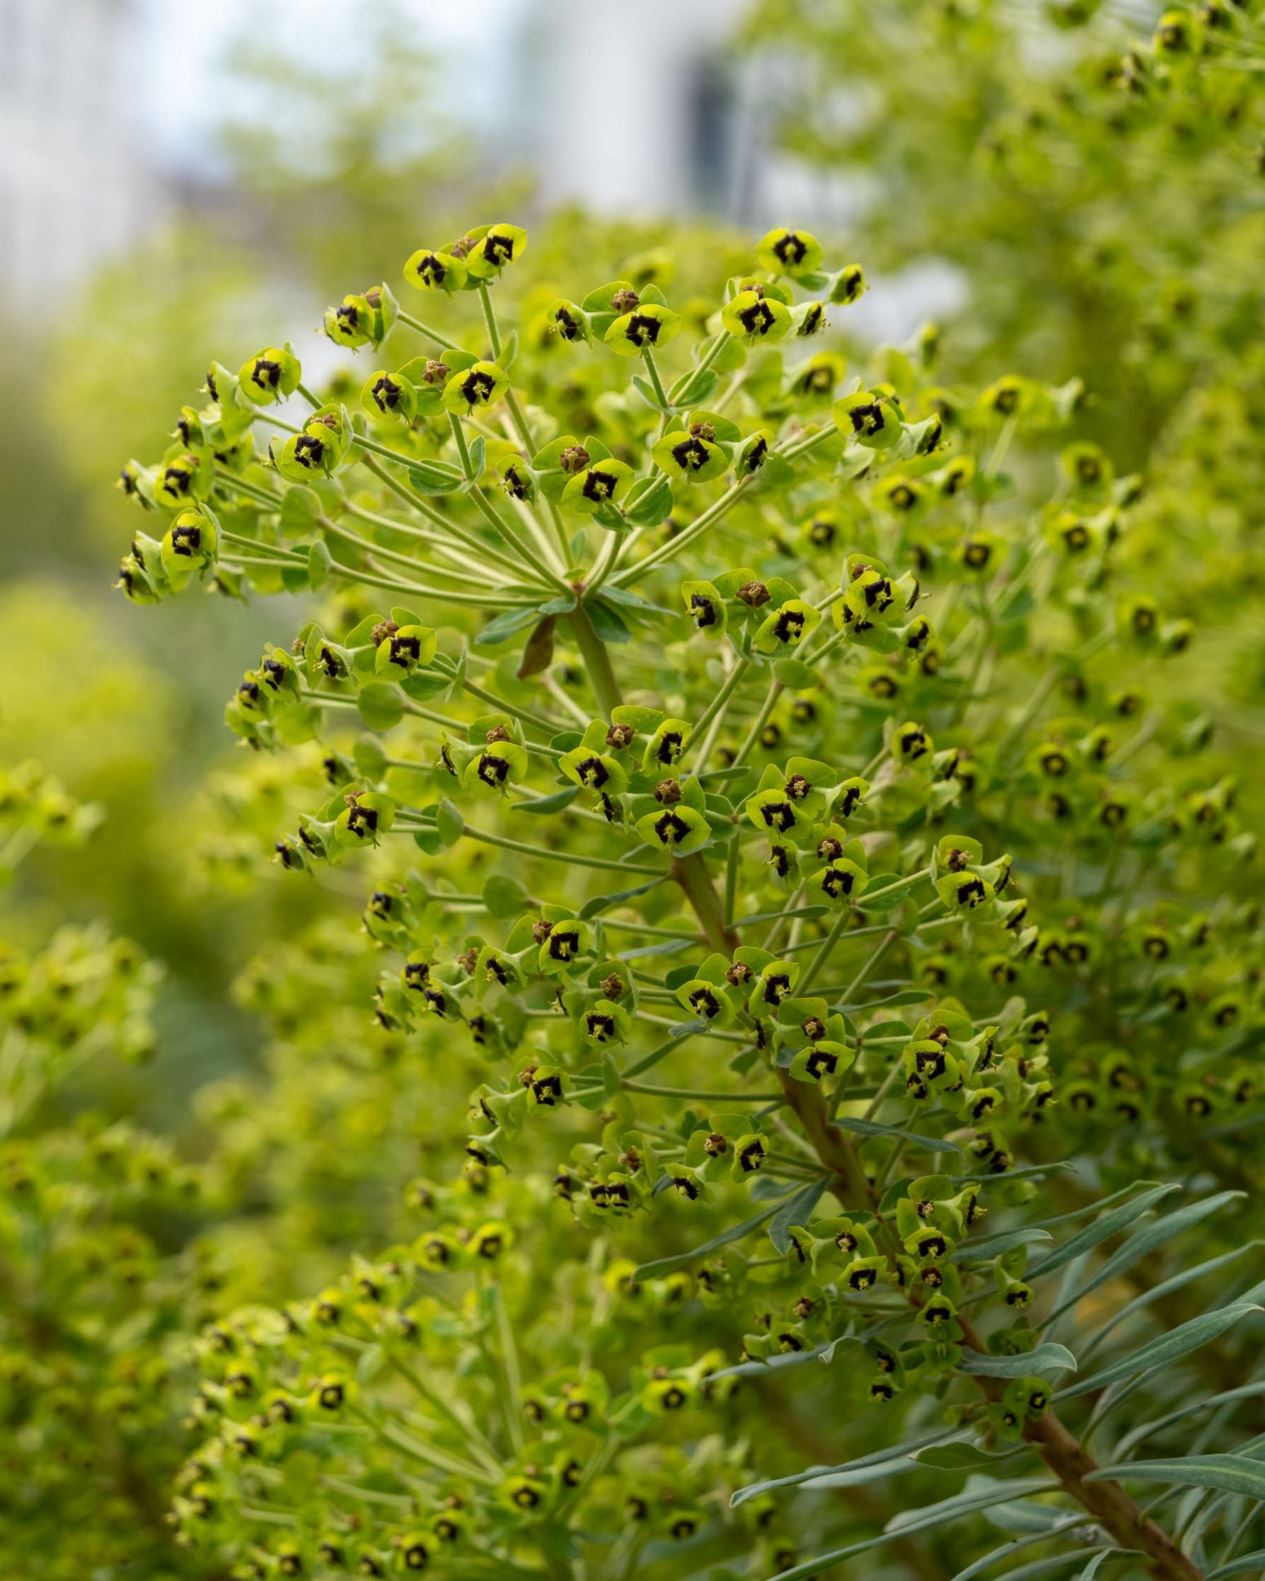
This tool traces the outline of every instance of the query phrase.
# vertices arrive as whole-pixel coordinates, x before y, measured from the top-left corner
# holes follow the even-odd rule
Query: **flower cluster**
[[[27,762],[9,770],[0,770],[0,883],[6,881],[29,851],[41,840],[74,844],[86,839],[99,822],[100,809],[93,804],[78,802],[67,794],[61,784],[37,763]]]
[[[236,687],[225,720],[252,755],[243,788],[223,791],[209,840],[242,872],[269,833],[280,868],[325,885],[365,880],[364,944],[321,927],[259,961],[242,989],[288,1051],[273,1067],[302,1118],[292,1139],[260,1122],[248,1092],[213,1094],[237,1168],[328,1175],[335,1235],[354,1234],[365,1186],[409,1130],[426,1152],[428,1227],[297,1309],[245,1312],[206,1331],[195,1418],[209,1435],[182,1478],[174,1513],[182,1539],[227,1553],[243,1575],[546,1567],[578,1556],[613,1577],[642,1562],[693,1575],[751,1549],[737,1483],[823,1456],[793,1402],[758,1467],[718,1445],[736,1380],[774,1394],[788,1368],[846,1353],[861,1364],[831,1386],[840,1418],[880,1424],[940,1399],[966,1466],[1014,1452],[1035,1459],[1117,1547],[1140,1547],[1156,1576],[1188,1577],[1172,1537],[1090,1462],[1054,1391],[1079,1358],[1048,1331],[1080,1298],[1046,1282],[1066,1266],[1102,1285],[1231,1200],[1223,1190],[1147,1221],[1168,1187],[1138,1188],[1140,1166],[1196,1155],[1200,1188],[1239,1187],[1230,1135],[1255,1112],[1249,1045],[1265,1014],[1252,957],[1260,910],[1237,887],[1256,840],[1183,672],[1203,638],[1198,601],[1155,555],[1156,499],[1083,430],[1090,391],[1080,379],[949,378],[936,326],[849,363],[836,332],[867,280],[801,228],[772,230],[706,300],[677,302],[636,272],[532,301],[512,333],[499,310],[528,237],[503,223],[409,255],[403,278],[433,312],[477,300],[482,327],[472,334],[416,317],[380,284],[329,309],[329,338],[382,364],[309,391],[291,347],[265,347],[233,374],[219,363],[158,462],[126,466],[122,483],[159,526],[133,541],[119,584],[138,603],[189,590],[317,595]],[[807,1480],[792,1471],[744,1489],[771,1524],[759,1559],[806,1577],[845,1552],[798,1560],[773,1486]],[[836,1542],[847,1514],[818,1510],[807,1552]],[[1218,1335],[1255,1308],[1239,1267]],[[1136,1236],[1094,1264],[1089,1254],[1140,1220]],[[1095,1161],[1079,1187],[1060,1177],[1073,1158]],[[568,1335],[551,1334],[550,1301],[569,1311]],[[547,1217],[557,1266],[531,1234]],[[1071,1417],[1090,1383],[1062,1387]],[[1115,1349],[1099,1373],[1131,1376]]]

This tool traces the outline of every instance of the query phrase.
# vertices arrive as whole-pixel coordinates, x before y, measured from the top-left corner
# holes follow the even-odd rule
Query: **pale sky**
[[[214,0],[213,4],[172,5],[169,0],[134,0],[140,16],[147,102],[141,110],[148,131],[171,164],[208,169],[214,158],[212,129],[233,102],[234,89],[221,67],[232,45],[246,37],[266,46],[274,43],[290,58],[340,61],[351,71],[356,66],[356,20],[375,16],[379,10],[399,16],[411,40],[452,63],[451,80],[461,80],[468,101],[471,84],[478,84],[495,109],[498,72],[504,66],[507,32],[529,7],[530,0],[330,0]]]

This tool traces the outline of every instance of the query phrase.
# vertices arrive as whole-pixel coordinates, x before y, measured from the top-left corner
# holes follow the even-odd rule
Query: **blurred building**
[[[86,277],[101,260],[125,246],[164,206],[163,184],[147,152],[136,117],[138,64],[143,57],[137,10],[132,0],[0,0],[0,282],[7,319],[29,319],[53,308],[52,294]]]
[[[858,211],[861,195],[855,181],[842,181],[778,153],[777,125],[796,94],[797,65],[769,50],[743,56],[731,44],[750,0],[640,0],[634,9],[582,0],[520,0],[520,25],[511,46],[513,72],[509,96],[518,152],[544,174],[548,196],[575,200],[604,213],[706,213],[750,227],[792,222],[839,229]]]
[[[501,121],[511,154],[535,167],[545,200],[576,200],[604,214],[666,215],[705,213],[757,233],[780,223],[815,227],[825,236],[850,238],[857,256],[864,259],[864,214],[877,195],[856,175],[805,164],[779,151],[778,125],[802,88],[800,64],[769,50],[743,55],[731,43],[750,0],[639,0],[634,8],[593,0],[515,0],[519,25],[502,30],[499,47],[507,53]],[[884,282],[848,314],[852,330],[872,339],[904,339],[922,320],[950,311],[961,300],[961,283],[947,266],[926,262]]]
[[[555,194],[605,211],[666,212],[703,208],[715,213],[733,208],[737,170],[733,80],[724,63],[724,44],[745,0],[641,0],[633,7],[594,3],[590,0],[535,0],[524,18],[516,52],[519,78],[514,96],[527,151]]]

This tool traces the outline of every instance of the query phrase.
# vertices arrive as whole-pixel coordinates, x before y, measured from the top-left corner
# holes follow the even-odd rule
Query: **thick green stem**
[[[606,645],[598,635],[583,603],[579,602],[567,618],[584,662],[589,680],[602,711],[609,717],[613,710],[622,703],[622,694],[612,666]]]
[[[401,308],[397,313],[398,321],[405,324],[434,342],[438,346],[448,350],[458,351],[463,350],[459,345],[428,324],[416,318]]]

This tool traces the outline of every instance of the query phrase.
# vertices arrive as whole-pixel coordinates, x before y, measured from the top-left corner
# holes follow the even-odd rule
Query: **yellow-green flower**
[[[670,342],[680,331],[682,324],[680,315],[665,307],[645,301],[615,319],[606,330],[603,337],[604,341],[613,351],[623,356],[638,356],[648,350],[652,351]]]
[[[447,410],[460,416],[465,416],[495,403],[510,386],[509,374],[497,363],[488,361],[477,361],[469,367],[453,375],[444,385],[442,401]]]

